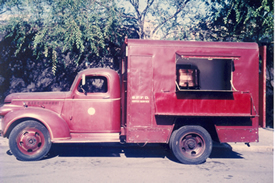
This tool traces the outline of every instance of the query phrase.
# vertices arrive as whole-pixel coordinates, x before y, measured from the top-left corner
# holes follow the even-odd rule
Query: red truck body
[[[259,78],[259,49],[257,43],[234,43],[167,41],[139,40],[126,39],[122,51],[120,69],[119,73],[109,69],[89,69],[79,72],[69,92],[26,93],[12,94],[6,97],[4,106],[0,107],[0,116],[2,116],[2,133],[4,137],[10,138],[10,146],[16,157],[23,160],[34,160],[42,158],[50,147],[43,153],[32,158],[31,156],[38,154],[40,149],[47,145],[47,132],[50,143],[93,142],[116,142],[124,140],[129,143],[169,143],[176,157],[183,163],[200,163],[209,156],[212,146],[211,139],[221,142],[257,142],[259,122],[263,124],[264,115],[259,118],[259,113],[263,114],[264,107],[259,106],[264,104],[263,90],[260,97],[259,82],[262,87],[264,83]],[[204,153],[205,149],[209,151],[207,155],[196,161]],[[188,157],[191,161],[181,160],[181,155]],[[41,123],[42,127],[36,127],[34,122]],[[176,147],[180,140],[181,147]],[[177,156],[178,149],[184,149],[179,152]]]

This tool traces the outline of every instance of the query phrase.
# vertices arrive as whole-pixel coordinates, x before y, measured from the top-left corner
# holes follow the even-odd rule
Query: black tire
[[[36,121],[30,120],[21,123],[16,126],[15,127],[11,132],[10,136],[9,137],[9,143],[10,149],[13,154],[18,160],[27,161],[33,161],[38,160],[44,157],[49,151],[51,147],[51,141],[49,133],[45,126],[44,126],[40,123]]]
[[[169,143],[169,147],[172,151],[172,144],[174,140],[176,133],[177,130],[173,131],[173,132],[170,138]]]
[[[209,134],[203,127],[199,126],[184,126],[179,129],[173,132],[171,136],[171,145],[172,151],[175,156],[181,163],[188,164],[200,164],[206,161],[206,159],[210,156],[212,149],[212,140],[210,135]]]

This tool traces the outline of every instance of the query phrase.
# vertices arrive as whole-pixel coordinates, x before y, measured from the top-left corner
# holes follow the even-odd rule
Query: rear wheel
[[[169,145],[169,147],[172,151],[172,143],[174,142],[175,136],[177,132],[176,131],[178,130],[175,130],[172,134],[170,138]]]
[[[203,128],[200,126],[184,126],[179,129],[173,132],[173,133],[170,140],[171,144],[170,145],[174,155],[181,162],[185,164],[199,164],[205,162],[208,157],[209,157],[212,150],[212,141],[211,137],[207,131]]]
[[[43,125],[38,122],[32,120],[28,120],[19,124],[12,130],[10,135],[9,138],[9,143],[10,149],[14,156],[18,159],[24,161],[29,161],[38,160],[44,157],[49,151],[51,147],[51,143],[50,136],[48,131]]]

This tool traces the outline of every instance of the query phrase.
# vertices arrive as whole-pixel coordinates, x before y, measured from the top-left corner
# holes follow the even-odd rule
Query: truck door
[[[77,89],[75,90],[74,99],[72,99],[72,116],[70,122],[70,126],[71,132],[82,133],[89,132],[100,133],[104,132],[105,133],[113,132],[117,131],[117,124],[112,124],[112,116],[114,112],[113,108],[113,104],[114,100],[119,100],[117,99],[111,99],[110,96],[108,84],[108,78],[104,76],[85,76],[85,86],[82,82],[83,78],[82,79],[77,86]]]
[[[151,110],[152,104],[152,89],[153,83],[152,79],[153,79],[152,56],[131,56],[130,63],[130,70],[128,82],[129,82],[128,93],[130,100],[128,106],[128,127],[140,127],[145,128],[152,125],[152,108]]]

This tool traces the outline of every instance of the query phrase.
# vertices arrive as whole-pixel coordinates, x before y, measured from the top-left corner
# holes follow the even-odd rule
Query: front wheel
[[[28,120],[19,124],[12,130],[10,135],[9,138],[9,143],[10,149],[14,156],[18,159],[24,161],[31,161],[38,160],[44,157],[49,151],[51,147],[51,143],[50,136],[48,131],[43,125],[38,122],[32,120]]]
[[[205,162],[208,157],[210,156],[212,149],[212,141],[211,137],[207,131],[203,128],[200,126],[184,126],[179,129],[173,132],[171,142],[171,148],[173,153],[177,159],[181,162],[185,164],[199,164]]]

